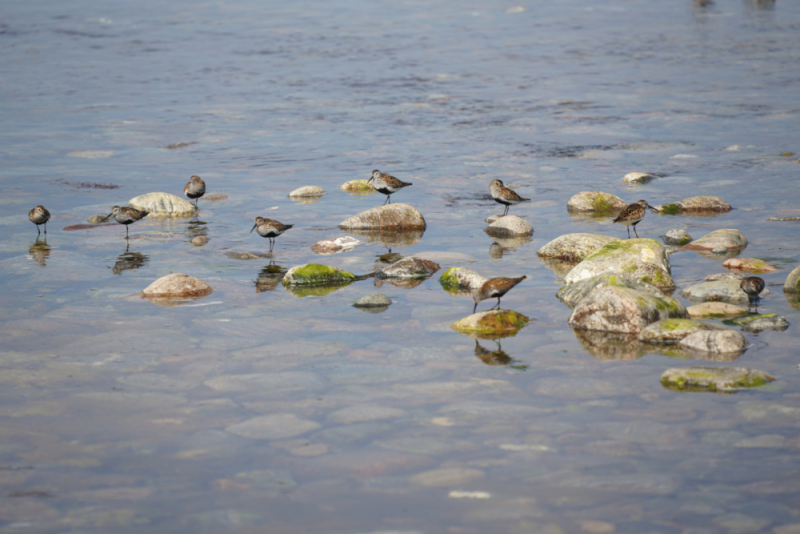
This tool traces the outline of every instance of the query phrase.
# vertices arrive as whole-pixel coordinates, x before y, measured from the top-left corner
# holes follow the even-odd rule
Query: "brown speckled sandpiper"
[[[473,310],[474,315],[478,303],[485,299],[497,297],[498,301],[496,306],[499,310],[500,298],[506,294],[510,290],[527,277],[524,275],[517,278],[512,278],[498,277],[490,279],[483,283],[479,289],[475,290],[472,294],[475,304]]]
[[[387,195],[387,198],[384,205],[388,202],[390,203],[390,195],[405,187],[413,185],[412,183],[403,182],[395,177],[387,174],[382,173],[378,170],[373,170],[371,177],[367,180],[373,182],[373,187],[380,193]]]
[[[112,217],[119,223],[125,225],[126,231],[126,239],[129,239],[128,225],[140,220],[150,213],[146,210],[141,210],[129,207],[113,206],[111,212],[107,217]]]
[[[628,238],[630,238],[630,226],[633,226],[636,237],[639,237],[636,231],[636,226],[644,217],[646,212],[646,208],[655,209],[644,200],[640,200],[632,204],[627,205],[612,222],[626,225],[626,229],[628,230]]]
[[[36,225],[37,231],[37,235],[40,235],[39,225],[44,225],[44,232],[46,236],[46,224],[50,217],[50,212],[40,204],[29,211],[28,216],[30,221]]]
[[[748,311],[754,306],[757,313],[760,297],[760,293],[764,290],[765,284],[764,280],[759,277],[751,277],[747,277],[741,280],[740,287],[749,297]]]
[[[510,206],[518,204],[518,203],[530,201],[530,199],[524,198],[519,195],[513,190],[505,186],[502,181],[498,179],[493,179],[489,185],[489,190],[492,197],[498,203],[505,205],[505,209],[503,216],[507,215]]]
[[[254,225],[250,232],[257,230],[258,235],[270,239],[270,247],[269,252],[272,253],[274,245],[274,240],[275,238],[294,226],[295,225],[290,225],[284,224],[275,220],[260,217],[256,217]]]
[[[203,180],[197,175],[190,176],[190,182],[187,183],[184,188],[184,194],[190,199],[195,199],[195,206],[197,209],[197,203],[199,198],[203,196],[205,192],[205,184]]]

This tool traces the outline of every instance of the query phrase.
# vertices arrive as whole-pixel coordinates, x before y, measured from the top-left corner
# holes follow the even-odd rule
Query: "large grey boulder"
[[[567,206],[568,211],[575,212],[581,212],[611,214],[619,211],[626,207],[627,203],[615,195],[598,191],[585,191],[576,194],[569,199]]]
[[[747,246],[748,242],[744,235],[739,230],[733,229],[722,229],[713,231],[708,234],[685,245],[685,248],[690,250],[711,251],[718,247],[723,247],[729,250],[739,250],[743,249]]]
[[[538,256],[545,258],[551,258],[564,261],[579,262],[583,260],[592,253],[607,244],[619,239],[606,235],[586,233],[573,233],[563,235],[549,242],[540,248],[537,252]]]
[[[738,352],[745,348],[748,344],[746,340],[739,332],[728,329],[722,330],[704,330],[693,333],[683,338],[678,345],[681,349],[701,352],[716,353],[727,353]]]
[[[672,203],[657,206],[656,210],[665,214],[692,213],[715,213],[723,213],[731,211],[732,207],[725,201],[715,196],[703,195],[688,198]]]
[[[599,274],[610,273],[625,273],[640,281],[653,285],[663,291],[674,289],[675,285],[671,277],[670,265],[663,245],[653,239],[641,238],[612,241],[588,256],[571,270],[565,277],[565,282],[569,284],[590,278]]]
[[[427,227],[425,220],[417,209],[407,204],[401,203],[394,203],[373,208],[342,221],[339,225],[340,229],[351,230],[390,230],[394,231],[401,230],[423,230]]]
[[[729,330],[728,328],[715,324],[693,319],[673,318],[658,321],[647,326],[639,335],[638,339],[642,342],[656,344],[677,344],[686,337],[697,332],[708,330]]]
[[[658,297],[629,288],[614,286],[598,286],[576,304],[568,320],[572,327],[581,329],[632,334],[638,334],[648,325],[659,320],[673,318],[688,318],[688,312],[680,302],[670,297]]]
[[[741,280],[727,277],[709,282],[703,282],[689,286],[681,291],[680,295],[691,301],[698,302],[710,302],[746,303],[750,300],[747,295],[740,287]],[[770,293],[766,288],[759,295],[764,296]]]
[[[660,290],[654,286],[638,280],[627,274],[605,273],[593,277],[570,284],[562,288],[556,295],[559,299],[570,307],[574,307],[578,302],[592,291],[596,286],[614,286],[627,287],[633,289],[658,297],[665,297],[666,295]]]
[[[187,217],[192,216],[197,211],[194,205],[186,200],[170,193],[158,192],[154,192],[138,196],[128,201],[128,205],[140,210],[145,210],[149,212],[148,218],[164,218]]]

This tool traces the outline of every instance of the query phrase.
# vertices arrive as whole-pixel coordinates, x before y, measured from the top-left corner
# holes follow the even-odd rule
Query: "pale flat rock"
[[[755,258],[746,258],[739,257],[735,258],[730,258],[723,263],[724,268],[734,271],[744,271],[751,274],[761,274],[775,272],[779,270],[773,266],[768,264],[763,260]]]
[[[149,212],[148,218],[159,218],[186,217],[194,215],[197,210],[193,204],[184,199],[170,193],[158,192],[154,192],[138,196],[128,201],[128,205],[140,210],[145,210]]]
[[[649,325],[639,333],[638,339],[643,342],[654,344],[677,344],[686,337],[696,332],[708,330],[731,330],[723,326],[694,319],[676,318],[657,321]]]
[[[567,285],[557,292],[557,298],[569,306],[574,307],[578,302],[592,291],[596,286],[614,286],[627,287],[633,289],[658,297],[662,298],[666,296],[662,291],[648,283],[642,282],[627,274],[605,273]]]
[[[428,487],[437,487],[458,486],[479,480],[485,477],[485,473],[479,469],[461,468],[444,468],[423,472],[410,477],[409,481],[413,484]]]
[[[288,196],[291,197],[317,196],[325,194],[325,190],[317,186],[303,186],[292,191]]]
[[[692,241],[692,237],[685,230],[681,229],[670,229],[662,238],[665,244],[673,246],[682,246],[687,244]]]
[[[708,282],[715,281],[723,279],[733,279],[741,281],[748,275],[741,273],[725,272],[723,273],[718,273],[705,277],[704,281]]]
[[[365,308],[374,307],[386,307],[392,304],[391,298],[379,292],[375,292],[362,297],[352,304],[352,306]]]
[[[569,284],[584,280],[600,274],[611,273],[625,273],[640,281],[650,284],[663,291],[673,289],[675,285],[671,277],[670,266],[665,247],[653,239],[641,238],[612,241],[592,253],[572,269],[565,277],[565,282]]]
[[[691,318],[712,318],[735,317],[747,313],[746,309],[732,304],[720,302],[707,302],[695,305],[686,308]]]
[[[585,191],[576,194],[569,199],[567,206],[568,211],[606,213],[611,214],[620,211],[627,206],[627,203],[615,195],[598,191]]]
[[[749,315],[724,321],[724,323],[733,326],[739,326],[743,331],[756,332],[767,330],[784,331],[789,327],[789,323],[785,317],[773,313],[769,314]]]
[[[434,273],[441,268],[438,263],[412,256],[400,260],[376,272],[375,277],[380,279],[393,278],[400,278],[404,279],[413,278],[422,278]]]
[[[691,250],[702,250],[712,251],[717,247],[723,247],[729,250],[737,250],[745,248],[748,242],[744,235],[738,230],[734,229],[722,229],[713,231],[708,234],[685,245],[685,248]]]
[[[246,421],[228,426],[225,430],[230,433],[249,439],[271,440],[291,438],[321,427],[318,423],[312,421],[301,419],[293,414],[286,413],[255,417]]]
[[[567,321],[573,328],[627,334],[638,334],[648,325],[659,320],[673,318],[688,318],[688,312],[680,302],[670,297],[657,297],[629,288],[614,286],[598,286],[578,302]]]
[[[533,235],[534,230],[532,225],[523,219],[515,215],[506,215],[491,223],[484,231],[490,236],[505,237],[520,237]]]
[[[394,203],[373,208],[341,222],[338,227],[347,230],[353,229],[358,230],[423,230],[427,227],[425,220],[417,209],[407,204],[399,203]]]
[[[318,254],[327,255],[351,250],[361,243],[359,240],[349,236],[344,236],[331,240],[325,240],[317,242],[310,247],[312,251]]]
[[[667,369],[661,376],[662,385],[671,389],[686,390],[733,391],[740,389],[760,386],[775,380],[773,377],[761,371],[738,367],[683,367]]]
[[[672,203],[656,206],[656,210],[665,214],[672,214],[698,212],[715,212],[722,213],[731,211],[732,207],[725,201],[715,196],[703,195],[705,196],[697,196],[688,198]]]
[[[324,384],[318,376],[312,373],[304,372],[275,372],[269,373],[227,374],[216,376],[204,382],[204,385],[218,392],[231,393],[255,393],[267,391],[273,394],[281,394],[293,391],[315,391],[323,388]],[[270,354],[268,347],[263,353]]]
[[[790,272],[785,283],[783,287],[784,292],[787,293],[800,294],[800,266]]]
[[[372,185],[372,182],[367,180],[360,179],[346,182],[340,186],[340,190],[347,192],[363,193],[376,192],[376,191]]]
[[[619,239],[606,235],[586,233],[573,233],[560,236],[546,244],[537,251],[538,256],[548,258],[558,259],[563,261],[578,262],[582,261],[592,253],[607,244]]]
[[[439,282],[446,291],[453,295],[471,295],[473,291],[477,291],[487,280],[476,272],[466,268],[460,267],[451,267],[440,277]]]
[[[639,172],[630,172],[623,177],[622,181],[627,184],[642,184],[647,183],[659,177],[651,174]]]
[[[711,353],[723,353],[738,352],[745,348],[748,344],[745,338],[738,332],[728,329],[723,330],[705,330],[696,332],[687,336],[681,340],[678,346],[683,349]]]
[[[212,292],[212,288],[207,284],[200,280],[181,273],[174,273],[158,279],[151,284],[140,293],[140,296],[147,298],[193,298],[205,296]]]
[[[722,278],[711,282],[703,282],[689,286],[681,291],[680,295],[691,301],[700,302],[705,302],[709,301],[735,303],[749,303],[748,295],[740,288],[740,280],[733,278]],[[766,287],[759,295],[763,297],[771,293]]]

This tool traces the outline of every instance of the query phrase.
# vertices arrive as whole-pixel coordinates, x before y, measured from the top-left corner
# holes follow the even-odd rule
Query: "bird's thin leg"
[[[636,225],[634,224],[633,226],[635,234],[637,238],[639,237],[637,232],[636,231]]]
[[[129,239],[128,226],[129,225],[125,225],[126,231],[126,239]]]
[[[506,216],[508,212],[510,206],[506,204],[503,216]]]
[[[499,310],[500,308],[500,297],[498,297],[498,299],[497,304],[491,309],[495,309],[495,308]]]
[[[41,236],[41,229],[40,231],[39,226],[38,224],[36,225],[37,231],[37,238],[40,234]]]
[[[477,305],[477,301],[474,305],[473,310],[473,315],[476,311]]]
[[[45,235],[47,234],[46,227],[46,221],[44,224],[44,231]],[[38,230],[38,225],[37,228]]]
[[[630,232],[629,234],[630,228],[631,227],[627,226],[626,227],[628,234],[628,238],[630,238]]]

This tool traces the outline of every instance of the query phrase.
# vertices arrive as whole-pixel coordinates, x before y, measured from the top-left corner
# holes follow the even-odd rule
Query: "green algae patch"
[[[592,199],[591,205],[593,210],[597,212],[603,213],[607,212],[618,211],[618,209],[613,202],[613,197],[608,195],[604,193],[600,193]]]
[[[757,320],[770,318],[777,317],[778,314],[772,313],[770,314],[749,314],[744,316],[726,320],[721,322],[726,325],[733,326],[741,326],[749,324]]]
[[[681,211],[681,207],[674,203],[670,203],[660,206],[660,213],[670,215],[678,215]]]
[[[513,310],[493,310],[489,311],[476,313],[455,322],[450,327],[463,334],[493,337],[494,336],[503,337],[516,334],[521,329],[531,320],[528,317]]]
[[[372,185],[368,180],[358,179],[344,183],[339,187],[343,191],[354,193],[364,193],[377,192]]]
[[[294,267],[288,271],[284,277],[282,282],[284,286],[295,285],[337,285],[348,284],[358,279],[356,275],[333,267],[317,264],[308,264]]]
[[[454,296],[462,296],[470,294],[475,290],[479,289],[486,279],[474,271],[461,267],[451,267],[443,273],[438,281],[445,291]]]
[[[704,391],[725,393],[747,388],[759,387],[775,380],[772,376],[761,371],[737,367],[683,367],[667,369],[661,376],[661,383],[665,388],[678,391]]]
[[[343,283],[328,285],[285,285],[285,289],[294,296],[301,298],[311,296],[321,297],[343,288],[351,284],[353,281]]]

